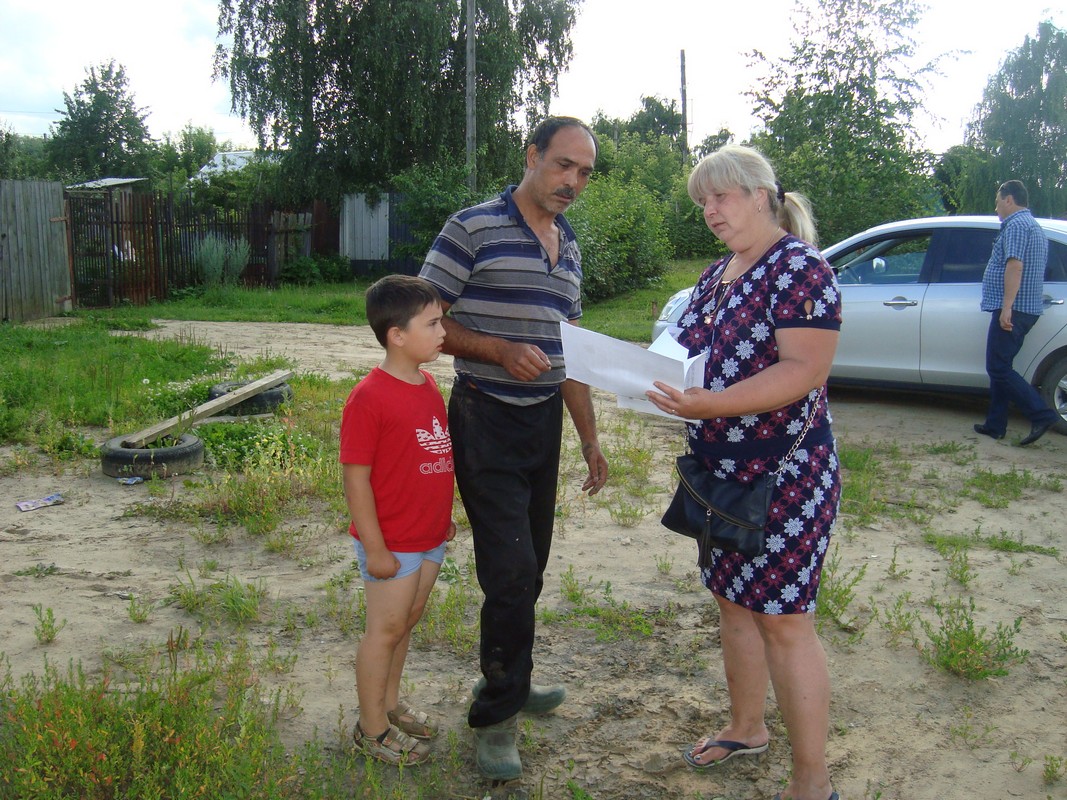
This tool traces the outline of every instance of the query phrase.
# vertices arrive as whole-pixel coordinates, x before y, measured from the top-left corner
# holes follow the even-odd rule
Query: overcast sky
[[[0,0],[0,123],[21,134],[44,135],[59,118],[64,92],[71,93],[84,80],[87,68],[113,59],[125,67],[136,105],[149,110],[148,129],[154,138],[179,131],[188,123],[213,129],[218,139],[251,146],[255,138],[240,119],[231,115],[228,87],[211,79],[218,11],[216,0]],[[695,143],[724,126],[743,139],[755,125],[746,92],[758,78],[744,54],[757,47],[770,57],[788,55],[793,0],[724,3],[720,0],[584,0],[573,36],[575,55],[568,72],[562,76],[552,112],[590,119],[598,109],[613,117],[630,117],[644,95],[680,101],[680,51],[685,50],[690,138]],[[929,0],[929,9],[915,33],[923,60],[951,51],[971,51],[943,64],[944,75],[930,85],[926,103],[941,119],[918,119],[927,147],[937,152],[962,142],[964,128],[988,80],[1010,52],[1046,18],[1067,28],[1067,13],[1061,1],[1039,0]]]

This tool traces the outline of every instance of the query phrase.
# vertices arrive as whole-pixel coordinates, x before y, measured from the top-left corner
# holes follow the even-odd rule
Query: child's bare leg
[[[406,633],[397,644],[393,652],[393,660],[389,674],[385,698],[385,707],[386,711],[396,709],[399,704],[400,686],[407,653],[409,648],[411,632],[423,615],[427,602],[440,570],[440,565],[424,558],[418,573],[418,587],[409,614]]]
[[[366,611],[366,629],[357,651],[356,662],[357,693],[360,710],[359,724],[364,733],[377,737],[389,727],[387,712],[396,705],[386,705],[394,671],[401,674],[410,633],[409,623],[411,612],[421,588],[420,571],[404,577],[383,581],[368,581],[365,585]],[[403,642],[403,653],[399,650]]]

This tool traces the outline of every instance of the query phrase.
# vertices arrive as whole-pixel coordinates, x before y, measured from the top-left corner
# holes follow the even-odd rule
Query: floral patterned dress
[[[714,594],[761,614],[813,613],[822,568],[840,499],[840,475],[824,386],[793,403],[765,413],[707,419],[687,424],[690,447],[718,477],[748,482],[761,473],[776,472],[811,418],[811,426],[778,477],[766,526],[767,544],[765,554],[752,560],[738,553],[713,549],[711,566],[703,570],[702,581]],[[816,249],[789,234],[775,243],[749,271],[727,286],[719,282],[729,259],[714,262],[699,279],[682,320],[678,341],[693,354],[708,352],[704,387],[716,392],[761,372],[778,360],[776,333],[780,328],[803,327],[839,330],[841,322],[840,295],[833,272]]]

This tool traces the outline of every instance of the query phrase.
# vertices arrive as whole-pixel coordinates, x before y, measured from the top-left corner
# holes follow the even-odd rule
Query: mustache
[[[575,199],[576,193],[574,189],[569,187],[565,187],[555,191],[554,194],[559,197],[571,200]]]

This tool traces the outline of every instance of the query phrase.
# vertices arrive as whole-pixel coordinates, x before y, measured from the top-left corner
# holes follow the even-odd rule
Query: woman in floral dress
[[[719,731],[700,740],[684,756],[697,769],[715,767],[735,756],[765,752],[770,736],[764,720],[768,684],[772,685],[792,748],[793,771],[780,800],[835,800],[826,763],[830,688],[825,654],[813,625],[816,595],[840,496],[839,472],[825,389],[841,325],[840,297],[833,273],[815,247],[815,229],[807,200],[783,191],[765,157],[749,147],[727,146],[701,160],[688,180],[689,196],[703,208],[706,224],[731,252],[704,271],[682,320],[679,340],[692,354],[708,352],[704,387],[681,391],[658,382],[648,396],[661,410],[687,420],[690,447],[719,478],[743,481],[781,469],[771,501],[764,554],[755,558],[715,549],[702,577],[720,609],[720,634],[731,706],[729,723]]]

